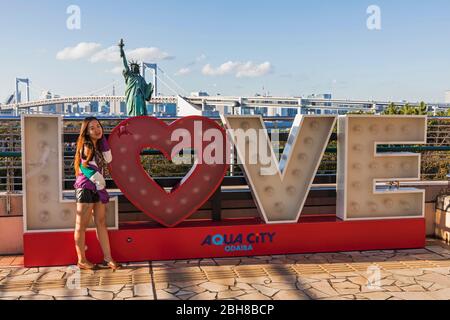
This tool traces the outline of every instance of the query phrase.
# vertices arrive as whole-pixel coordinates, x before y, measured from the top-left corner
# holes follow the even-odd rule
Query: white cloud
[[[139,48],[127,51],[126,50],[126,55],[128,60],[136,60],[140,62],[144,61],[149,62],[165,60],[169,60],[174,58],[167,53],[158,48],[151,47],[149,48]],[[106,49],[102,50],[91,57],[90,61],[94,63],[101,62],[117,62],[121,61],[119,48],[117,46],[113,46]]]
[[[181,68],[181,69],[177,71],[175,75],[180,76],[186,75],[191,73],[192,70],[189,68]]]
[[[123,67],[122,66],[118,66],[110,70],[108,70],[109,73],[116,74],[122,74],[123,70]]]
[[[238,71],[236,75],[236,77],[240,78],[243,77],[259,77],[267,74],[271,72],[272,71],[272,67],[270,62],[265,62],[259,65],[256,65],[251,62],[247,62],[246,64],[239,66]]]
[[[158,48],[152,47],[148,48],[138,48],[127,52],[127,56],[130,59],[149,62],[161,60],[170,60],[174,59],[174,57],[165,52]]]
[[[205,65],[202,70],[202,74],[209,76],[221,76],[230,74],[234,74],[237,78],[250,77],[259,77],[267,74],[272,71],[272,66],[270,62],[265,62],[259,65],[254,63],[250,61],[245,63],[239,62],[228,61],[217,68],[212,67],[210,64]]]
[[[203,68],[202,73],[209,76],[224,75],[234,73],[240,64],[241,63],[237,62],[228,61],[217,68],[213,68],[210,64],[205,65]]]
[[[86,58],[90,56],[100,49],[101,45],[97,43],[92,43],[82,42],[80,43],[74,47],[67,47],[57,53],[56,58],[59,60],[76,60]]]
[[[120,61],[120,52],[118,46],[112,46],[110,47],[102,50],[93,55],[90,59],[90,61],[95,63],[104,61],[105,62],[116,62]]]

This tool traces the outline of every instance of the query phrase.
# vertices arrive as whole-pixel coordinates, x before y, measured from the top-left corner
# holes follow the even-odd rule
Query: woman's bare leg
[[[104,255],[104,259],[107,263],[113,261],[111,254],[110,244],[107,227],[106,222],[106,207],[103,203],[99,202],[94,205],[94,220],[96,225],[97,233],[97,237],[100,243]]]
[[[79,263],[86,263],[87,261],[85,253],[85,236],[86,230],[92,217],[92,213],[94,206],[93,204],[85,204],[77,203],[77,209],[76,224],[74,236],[76,249]]]

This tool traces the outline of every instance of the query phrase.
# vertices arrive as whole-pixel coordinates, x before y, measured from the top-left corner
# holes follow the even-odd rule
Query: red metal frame
[[[114,258],[121,262],[129,262],[247,256],[306,253],[422,248],[426,246],[425,218],[415,219],[360,221],[344,222],[333,216],[317,216],[301,218],[299,223],[268,225],[258,219],[236,220],[226,220],[221,222],[201,221],[186,221],[174,228],[166,228],[156,225],[129,224],[122,226],[119,230],[110,232],[110,239]],[[25,267],[72,265],[76,263],[76,255],[72,232],[56,232],[54,233],[25,233],[24,237]],[[208,236],[224,235],[236,237],[242,233],[245,246],[247,236],[254,240],[266,233],[275,234],[272,243],[267,235],[264,243],[253,244],[253,250],[227,252],[223,245],[201,245]],[[102,261],[102,254],[94,231],[89,231],[86,236],[87,256],[92,262],[98,263]]]

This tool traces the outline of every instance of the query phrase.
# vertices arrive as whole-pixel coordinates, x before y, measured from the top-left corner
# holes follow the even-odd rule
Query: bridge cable
[[[166,73],[159,67],[158,66],[158,70],[162,72],[161,73],[167,77],[173,84],[185,94],[188,95],[188,92],[183,88],[174,80]]]

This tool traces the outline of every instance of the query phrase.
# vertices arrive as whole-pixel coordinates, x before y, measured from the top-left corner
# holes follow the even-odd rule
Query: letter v
[[[267,223],[296,223],[299,218],[308,194],[337,120],[337,116],[297,115],[292,126],[287,143],[280,161],[279,162],[274,151],[265,125],[261,116],[229,116],[223,115],[222,120],[227,127],[230,139],[235,145],[240,162],[243,166],[247,180],[257,204],[259,211]],[[264,153],[269,157],[268,168],[263,157]]]

